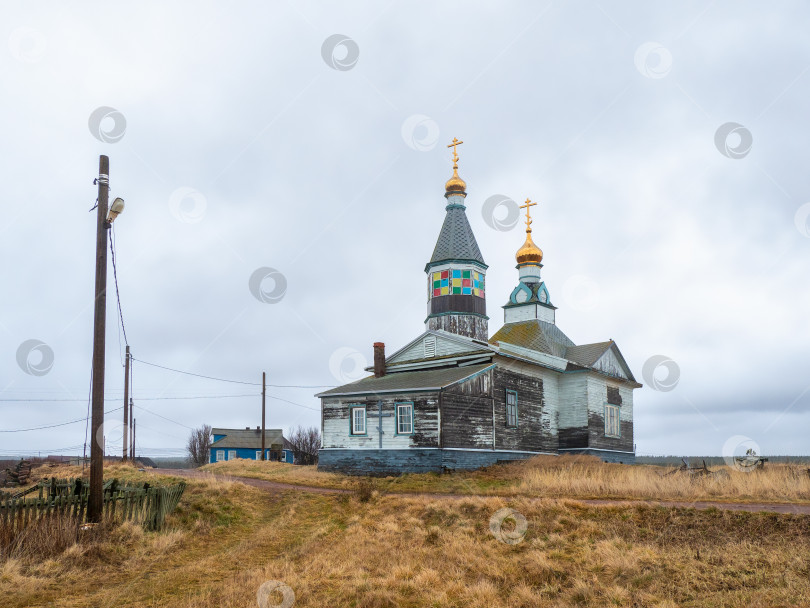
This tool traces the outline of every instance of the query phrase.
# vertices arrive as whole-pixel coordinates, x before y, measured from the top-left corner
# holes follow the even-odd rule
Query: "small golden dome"
[[[453,175],[446,183],[446,194],[466,194],[466,182],[462,179],[460,177],[457,172],[457,169],[454,169]]]
[[[530,227],[527,231],[526,240],[520,249],[516,252],[516,259],[518,264],[541,264],[543,257],[543,251],[533,243],[531,236],[531,231]]]

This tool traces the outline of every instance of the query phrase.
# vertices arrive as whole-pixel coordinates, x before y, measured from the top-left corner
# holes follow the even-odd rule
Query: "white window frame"
[[[605,426],[604,433],[606,437],[621,438],[621,428],[620,424],[621,420],[621,407],[614,404],[605,404],[605,409],[604,422]]]
[[[237,451],[235,450],[228,450],[227,456],[227,460],[237,459]]]
[[[351,435],[358,436],[362,436],[367,434],[367,415],[365,406],[350,406],[350,421]],[[362,410],[362,418],[357,418],[357,412]],[[360,420],[362,420],[362,429],[358,428]]]
[[[506,389],[506,428],[518,428],[518,396],[517,391]],[[514,398],[512,403],[510,403],[510,397]]]
[[[256,453],[256,460],[261,460],[262,456],[262,450],[257,450]]]
[[[216,450],[216,454],[215,458],[217,462],[226,460],[225,459],[225,451],[223,450]]]
[[[395,403],[396,413],[396,435],[412,435],[414,431],[414,412],[413,403],[409,402],[404,403]],[[407,421],[401,413],[404,412],[407,411]]]

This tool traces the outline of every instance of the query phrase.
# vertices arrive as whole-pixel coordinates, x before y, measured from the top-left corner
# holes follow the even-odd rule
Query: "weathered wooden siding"
[[[585,373],[569,373],[559,377],[559,411],[558,434],[559,448],[564,449],[569,448],[586,447],[588,442],[588,416],[587,377]]]
[[[419,393],[382,397],[383,405],[383,419],[382,448],[438,447],[438,393],[433,393]],[[356,398],[343,397],[322,400],[322,426],[323,448],[377,449],[380,447],[378,423],[379,397],[362,397]],[[395,423],[395,403],[414,402],[414,433],[410,435],[397,435]],[[367,410],[367,435],[351,435],[350,406],[365,405]]]
[[[400,362],[422,359],[425,355],[424,340],[428,337],[435,340],[435,357],[441,357],[459,354],[472,351],[469,345],[468,345],[433,334],[424,337],[388,361],[389,365]],[[481,348],[476,348],[473,350],[481,350]]]
[[[545,389],[547,385],[555,393],[556,381],[536,367],[526,365],[515,360],[495,369],[494,376],[493,398],[495,407],[495,449],[508,450],[547,451],[556,451],[558,444],[556,435],[557,429],[557,409],[546,405]],[[507,427],[506,408],[506,390],[515,390],[518,396],[518,419],[516,428]]]
[[[618,383],[594,374],[588,374],[588,447],[611,450],[633,451],[633,427],[632,390]],[[606,403],[618,401],[622,403],[613,403],[620,406],[620,438],[605,436],[604,412]]]
[[[628,376],[624,368],[611,347],[594,363],[593,367],[596,369],[613,376],[628,379]]]
[[[505,308],[505,323],[512,323],[535,319],[551,323],[555,323],[555,309],[536,304],[526,304],[524,305]]]
[[[441,447],[466,448],[478,448],[493,449],[492,422],[492,370],[488,370],[472,378],[441,391],[440,396],[441,424]]]
[[[441,330],[483,341],[488,340],[488,321],[486,317],[476,315],[460,313],[461,314],[442,314],[438,316],[430,316],[427,320],[427,329],[432,330]],[[474,296],[458,296],[481,300],[483,299]]]

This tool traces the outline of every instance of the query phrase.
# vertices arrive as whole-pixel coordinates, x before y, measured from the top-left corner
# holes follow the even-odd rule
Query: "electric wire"
[[[133,359],[150,366],[178,373],[217,381],[227,382],[255,386],[262,386],[261,382],[249,382],[238,380],[228,379],[204,375],[177,369],[137,359]],[[286,385],[266,384],[266,386],[276,388],[331,388],[335,385]]]
[[[0,433],[25,432],[52,428],[64,426],[84,421],[86,421],[85,417],[66,422],[55,424],[36,427],[20,429],[0,429]],[[123,406],[105,411],[104,415],[123,409]],[[87,434],[85,437],[85,443],[87,439]]]
[[[115,238],[115,230],[113,224],[111,231],[111,257],[113,268],[114,280],[119,317],[125,343],[128,347],[129,344],[127,336],[122,312],[117,274]]]
[[[214,399],[230,398],[253,397],[261,396],[260,392],[250,394],[222,395],[204,395],[182,396],[143,397],[139,397],[139,401],[183,400]],[[55,399],[43,398],[26,398],[22,399],[10,398],[1,398],[0,402],[16,403],[39,402],[83,402],[85,399],[59,398]],[[110,396],[103,399],[106,401],[118,401],[122,397],[114,396]]]

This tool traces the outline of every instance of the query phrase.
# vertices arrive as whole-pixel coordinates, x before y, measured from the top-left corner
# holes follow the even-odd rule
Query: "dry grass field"
[[[458,472],[451,475],[413,474],[375,479],[374,484],[380,491],[514,496],[662,500],[711,500],[745,502],[810,502],[810,477],[805,466],[775,464],[758,471],[745,472],[726,467],[709,467],[718,474],[704,477],[692,477],[681,473],[665,476],[671,469],[651,465],[637,466],[604,463],[591,456],[539,456],[529,460],[490,467],[482,471]],[[347,476],[317,471],[314,467],[295,466],[283,463],[235,460],[207,465],[202,469],[218,474],[250,477],[293,484],[337,488],[352,488],[357,480]]]
[[[74,539],[55,530],[32,531],[29,544],[0,550],[0,604],[6,608],[38,606],[131,606],[209,608],[258,606],[257,591],[266,581],[281,581],[296,607],[351,606],[366,608],[442,606],[453,607],[605,606],[648,607],[705,606],[717,607],[810,606],[810,516],[651,507],[646,505],[586,507],[573,501],[511,497],[473,497],[457,499],[355,492],[341,495],[318,495],[293,491],[274,494],[217,477],[191,480],[177,511],[167,519],[168,531],[148,534],[135,525],[114,526]],[[157,476],[118,464],[109,468],[109,474],[124,478],[158,480]],[[264,607],[285,605],[278,589],[265,598]],[[526,478],[537,484],[542,469],[536,462]],[[503,508],[515,509],[517,516],[493,520]],[[300,467],[299,477],[323,475]],[[599,487],[583,486],[582,491],[597,492]]]

